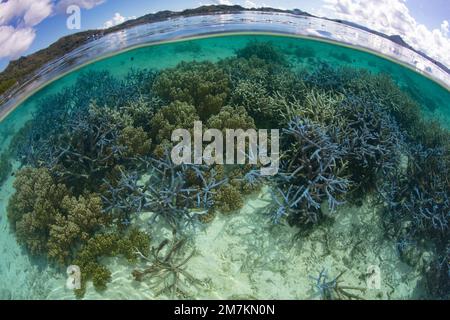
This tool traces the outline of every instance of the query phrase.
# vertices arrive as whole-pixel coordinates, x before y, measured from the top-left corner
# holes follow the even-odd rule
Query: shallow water
[[[382,220],[384,215],[370,195],[361,206],[347,204],[339,208],[332,223],[318,227],[312,232],[296,240],[297,229],[293,227],[273,225],[263,213],[270,200],[270,192],[265,188],[245,199],[244,207],[232,215],[220,215],[198,232],[190,246],[196,248],[196,253],[186,266],[187,271],[198,276],[201,286],[188,286],[183,297],[190,298],[318,299],[312,279],[325,267],[334,277],[345,270],[342,279],[347,286],[366,288],[364,275],[371,266],[378,266],[383,274],[381,288],[363,291],[362,297],[372,299],[402,299],[426,297],[421,270],[403,263],[398,255],[395,242],[385,237]],[[66,75],[32,95],[0,123],[0,151],[6,152],[12,138],[33,116],[39,101],[74,85],[79,76],[89,71],[106,71],[119,79],[125,77],[130,70],[151,69],[161,70],[174,67],[182,61],[218,61],[235,55],[237,51],[253,41],[270,42],[287,57],[291,69],[313,69],[322,61],[335,67],[346,66],[365,69],[375,74],[386,73],[420,105],[423,117],[437,121],[444,127],[450,129],[450,92],[435,82],[409,69],[386,59],[364,52],[314,40],[268,35],[231,35],[206,38],[142,47],[95,62]],[[16,241],[15,236],[9,225],[6,210],[8,199],[14,191],[12,184],[15,178],[11,175],[0,188],[0,282],[0,298],[25,299],[74,299],[73,292],[65,288],[65,272],[51,268],[43,261],[34,261]],[[168,298],[163,294],[158,296],[148,283],[136,283],[131,275],[133,267],[121,258],[107,258],[103,261],[112,270],[112,280],[105,291],[97,292],[89,282],[85,298],[99,299],[118,298]],[[133,217],[132,224],[151,233],[155,244],[171,235],[166,226],[156,224],[148,226],[145,214]],[[14,161],[13,172],[18,169],[19,163]]]

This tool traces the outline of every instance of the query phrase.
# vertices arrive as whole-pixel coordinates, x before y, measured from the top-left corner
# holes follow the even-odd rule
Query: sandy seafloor
[[[317,292],[313,290],[314,280],[310,277],[316,277],[323,268],[327,269],[330,280],[345,271],[341,278],[342,285],[361,288],[366,288],[365,274],[370,266],[379,266],[381,273],[381,286],[380,290],[348,291],[367,299],[408,299],[425,297],[421,282],[420,264],[414,269],[401,261],[394,242],[386,238],[379,207],[369,198],[359,207],[343,205],[334,216],[334,222],[317,227],[312,233],[296,239],[297,229],[271,223],[264,212],[268,204],[269,194],[267,188],[258,195],[248,198],[243,209],[230,215],[217,214],[214,220],[197,233],[194,239],[196,254],[186,265],[186,270],[202,282],[199,287],[188,287],[187,299],[319,299]],[[0,299],[75,299],[73,292],[65,288],[65,273],[53,270],[42,261],[32,260],[17,243],[14,235],[10,230],[6,212],[7,200],[14,191],[12,186],[14,178],[10,177],[0,189]],[[131,274],[134,268],[121,258],[108,258],[104,260],[112,272],[112,280],[107,290],[101,293],[95,291],[90,282],[84,299],[165,299],[164,295],[156,296],[148,281],[135,282]],[[199,47],[187,45],[172,52],[172,59],[168,60],[165,56],[169,51],[163,47],[141,51],[133,57],[135,67],[149,67],[149,60],[160,68],[175,66],[181,60],[215,60],[232,55],[235,49],[244,46],[245,42],[234,41],[233,46],[228,43],[211,46],[206,44]],[[150,214],[139,214],[134,222],[151,233],[153,240],[152,245],[157,246],[170,232],[161,225],[148,226],[145,220]],[[116,55],[117,62],[109,59],[91,66],[91,70],[109,70],[116,75],[124,74],[129,62]],[[30,116],[31,105],[27,111],[17,110],[16,118],[21,120],[13,123],[13,128],[3,128],[9,138],[0,135],[0,145],[7,146],[13,131],[17,131]],[[360,53],[360,59],[352,60],[352,66],[368,68],[377,71],[387,71],[384,65],[377,65],[367,58],[367,53]],[[424,115],[439,119],[444,123],[450,123],[450,114],[438,109]],[[305,61],[294,56],[295,46],[287,49],[290,53],[289,59],[296,68],[305,66]],[[338,64],[343,57],[330,58],[330,52],[324,50],[309,59],[335,59]],[[49,92],[74,82],[74,75],[70,74]],[[428,259],[429,255],[425,252],[420,259]]]
[[[179,298],[198,299],[319,299],[312,277],[316,277],[324,267],[332,279],[345,270],[341,279],[344,286],[366,288],[365,292],[347,290],[365,299],[407,299],[424,297],[420,284],[421,277],[420,272],[401,262],[394,243],[385,238],[379,211],[369,198],[360,208],[343,205],[334,216],[334,222],[319,226],[311,234],[297,238],[298,229],[282,225],[271,225],[265,213],[271,196],[266,186],[258,195],[250,196],[240,211],[226,215],[219,213],[203,230],[199,230],[194,239],[195,254],[185,266],[187,272],[200,281],[200,285],[194,286],[185,281],[187,295]],[[65,288],[65,274],[40,266],[39,262],[31,261],[17,244],[13,234],[9,233],[7,220],[4,215],[3,201],[0,238],[2,249],[0,265],[0,299],[75,299],[74,292]],[[131,273],[136,267],[131,265],[122,258],[106,258],[102,261],[112,270],[112,279],[105,292],[97,292],[89,282],[84,299],[165,299],[170,297],[163,295],[155,295],[156,290],[151,285],[152,278],[139,282],[135,281]],[[133,223],[144,228],[153,235],[152,245],[157,246],[165,238],[171,238],[171,232],[160,223],[149,227],[146,222],[152,213],[142,213]],[[381,273],[381,289],[367,289],[365,275],[371,265],[379,266]],[[11,191],[10,181],[1,191],[1,198]],[[141,261],[137,267],[145,267],[145,261]]]

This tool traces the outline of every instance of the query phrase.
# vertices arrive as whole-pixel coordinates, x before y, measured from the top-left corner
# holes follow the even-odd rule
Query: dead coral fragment
[[[187,244],[186,239],[174,239],[170,241],[166,239],[157,247],[152,248],[148,257],[140,252],[137,253],[150,265],[146,269],[140,270],[136,269],[132,273],[136,281],[143,281],[145,277],[150,277],[151,285],[155,291],[157,296],[164,294],[168,295],[172,299],[178,296],[186,298],[189,294],[186,284],[199,285],[200,281],[187,272],[184,267],[189,260],[194,256],[195,250],[186,256],[183,250]]]
[[[365,288],[361,288],[346,286],[342,285],[342,281],[340,279],[345,272],[341,272],[335,279],[329,280],[327,272],[324,268],[322,270],[317,278],[311,277],[312,280],[314,280],[314,287],[317,292],[320,296],[322,300],[342,300],[346,299],[351,300],[363,300],[360,296],[349,292],[349,290],[365,292]]]

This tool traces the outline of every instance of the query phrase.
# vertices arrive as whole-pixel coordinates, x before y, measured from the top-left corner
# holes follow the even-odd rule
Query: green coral
[[[229,86],[229,80],[224,71],[215,64],[208,62],[189,62],[191,63],[182,62],[176,68],[167,70],[161,73],[157,79],[153,87],[154,91],[162,98],[169,102],[178,101],[185,102],[195,107],[202,120],[206,120],[210,115],[217,114],[227,101],[230,89]]]
[[[229,129],[255,129],[256,127],[253,118],[249,116],[245,108],[241,106],[234,108],[230,106],[226,106],[222,108],[219,114],[215,115],[208,119],[207,126],[211,128],[222,130]]]
[[[125,147],[124,155],[129,157],[134,156],[144,156],[149,154],[151,149],[151,140],[147,132],[141,127],[136,128],[131,126],[127,126],[122,130],[118,139],[119,144]]]
[[[106,289],[107,285],[111,278],[111,272],[100,262],[101,258],[108,257],[113,257],[121,255],[125,257],[128,261],[133,263],[137,261],[136,251],[146,256],[150,249],[150,238],[147,234],[136,229],[132,228],[127,234],[112,233],[98,234],[88,240],[84,246],[79,251],[73,263],[80,267],[82,278],[81,289],[74,291],[79,298],[84,295],[86,284],[91,279],[95,289],[101,291]]]
[[[8,176],[11,171],[12,167],[9,157],[5,154],[1,154],[3,155],[0,155],[0,185],[4,183]]]
[[[65,196],[61,203],[60,212],[55,217],[55,221],[50,227],[48,243],[48,257],[58,263],[63,264],[70,260],[77,245],[84,243],[90,239],[92,235],[108,223],[107,217],[102,211],[102,202],[99,196],[91,194],[85,197],[81,196],[77,198],[73,197]]]
[[[24,245],[34,255],[46,254],[47,250],[47,246],[51,224],[55,222],[55,218],[59,211],[59,207],[62,200],[68,192],[64,185],[55,183],[50,173],[47,169],[24,168],[17,173],[14,185],[16,191],[11,198],[7,210],[9,219],[12,229],[16,231],[17,238],[18,242]]]
[[[8,217],[12,227],[16,232],[18,242],[23,244],[33,255],[43,255],[60,264],[64,264],[69,261],[77,247],[88,240],[94,233],[107,224],[107,218],[102,211],[102,203],[100,197],[94,194],[77,197],[71,196],[65,185],[56,183],[47,168],[24,168],[18,172],[14,185],[16,192],[11,198],[8,207]]]
[[[238,58],[242,58],[249,59],[253,57],[256,57],[269,63],[282,65],[286,65],[287,63],[286,59],[283,54],[282,55],[278,49],[270,42],[250,41],[244,48],[237,50],[236,54]]]
[[[237,210],[243,207],[243,200],[240,191],[232,185],[225,185],[220,187],[217,192],[214,196],[215,205],[217,209],[224,213],[229,213]]]
[[[192,129],[195,121],[199,120],[199,117],[196,111],[195,107],[185,102],[176,101],[162,108],[157,112],[151,121],[152,131],[152,135],[157,143],[160,144],[164,141],[170,141],[173,130],[181,128],[186,129]]]

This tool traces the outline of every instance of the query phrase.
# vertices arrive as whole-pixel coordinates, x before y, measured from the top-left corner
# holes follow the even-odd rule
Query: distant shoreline
[[[0,112],[0,123],[5,120],[7,116],[11,114],[14,110],[34,94],[48,86],[54,82],[69,74],[74,72],[86,66],[112,57],[127,52],[141,48],[186,41],[209,38],[215,37],[238,36],[261,35],[277,36],[310,40],[326,43],[364,52],[374,55],[406,68],[436,83],[446,90],[450,92],[450,87],[443,83],[425,74],[419,72],[410,65],[387,56],[375,51],[366,48],[343,43],[318,37],[272,32],[246,32],[231,32],[215,33],[204,35],[175,39],[140,44],[98,57],[91,60],[62,73],[39,86],[25,95],[9,108]]]

